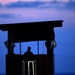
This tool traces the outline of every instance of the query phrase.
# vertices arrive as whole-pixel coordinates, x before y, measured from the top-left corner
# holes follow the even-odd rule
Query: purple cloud
[[[20,15],[13,14],[9,13],[11,14],[7,14],[3,13],[5,14],[0,14],[0,18],[14,18],[19,16]]]

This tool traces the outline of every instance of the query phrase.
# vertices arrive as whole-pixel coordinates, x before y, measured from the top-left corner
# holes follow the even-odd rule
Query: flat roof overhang
[[[0,24],[0,30],[5,31],[7,31],[11,33],[13,42],[15,43],[22,42],[35,41],[39,41],[48,39],[52,39],[53,37],[53,28],[56,27],[62,27],[62,24],[63,20],[57,20],[55,21],[47,21],[33,22],[19,23],[5,24]]]

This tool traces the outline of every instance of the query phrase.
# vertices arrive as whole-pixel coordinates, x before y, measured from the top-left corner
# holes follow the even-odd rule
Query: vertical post
[[[35,75],[37,75],[37,64],[35,59],[35,66],[34,64],[35,70]]]
[[[21,41],[20,43],[20,56],[21,54]]]
[[[23,60],[21,64],[21,75],[25,75],[25,61]]]
[[[38,49],[37,47],[38,51],[38,55],[39,53],[39,41],[37,41],[37,45]]]
[[[32,61],[32,67],[33,75],[35,75],[35,71],[34,73],[35,70],[34,65],[35,61]]]
[[[46,45],[47,49],[47,55],[50,59],[50,75],[54,75],[54,57],[53,52],[53,48],[51,48],[51,41],[49,40],[47,40],[46,44],[47,42],[47,47]]]
[[[28,61],[28,75],[30,75],[30,61]]]
[[[51,42],[53,41],[51,40],[55,40],[55,34],[53,29],[55,28],[51,28],[51,32],[50,30],[51,36],[48,36],[48,38],[46,42],[45,43],[47,50],[47,55],[50,59],[51,60],[50,64],[50,68],[51,72],[50,70],[50,75],[54,75],[54,56],[53,51],[54,47]],[[50,39],[49,40],[49,38],[50,38]]]
[[[13,50],[12,41],[12,35],[10,29],[8,32],[8,54],[13,54]]]
[[[43,50],[42,54],[44,54],[44,41],[42,41],[43,43]]]

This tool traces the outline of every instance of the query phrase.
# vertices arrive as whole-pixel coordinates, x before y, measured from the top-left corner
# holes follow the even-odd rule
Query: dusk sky
[[[65,21],[63,23],[63,27],[56,28],[54,29],[56,37],[57,46],[54,50],[55,60],[55,72],[58,73],[71,73],[75,72],[75,0],[57,0],[55,3],[54,0],[0,0],[0,24],[17,23],[28,22],[33,21],[31,22],[42,21],[48,21],[57,20],[61,20]],[[4,43],[7,39],[7,32],[2,32],[0,29],[0,73],[5,73],[5,54],[7,54],[7,50],[4,44]],[[30,42],[32,43],[28,42],[30,43],[22,43],[22,54],[24,53],[27,48],[27,46],[31,46],[32,47],[32,51],[35,55],[37,52],[37,42]],[[46,53],[46,49],[44,45],[44,41],[40,42],[40,54],[44,54]],[[19,43],[17,43],[14,52],[15,54],[19,54]],[[39,2],[36,2],[37,1]],[[43,28],[43,25],[42,26]]]
[[[40,1],[44,1],[42,2],[46,1],[44,2],[51,1],[55,1],[57,0],[53,0],[0,0],[1,3],[5,4],[9,2],[13,2],[22,1],[27,2]],[[58,0],[56,1],[58,2],[65,2],[66,3],[70,1],[75,1],[75,0]]]

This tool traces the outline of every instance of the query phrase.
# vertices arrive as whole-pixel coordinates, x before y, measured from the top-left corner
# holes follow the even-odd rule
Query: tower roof
[[[60,20],[56,20],[58,21],[46,21],[34,22],[30,22],[26,23],[28,22],[24,23],[20,23],[6,24],[1,24],[0,26],[0,30],[4,31],[8,31],[11,32],[12,37],[13,41],[13,42],[17,42],[15,43],[20,42],[32,41],[45,40],[48,38],[51,38],[47,36],[50,36],[52,33],[52,31],[54,27],[62,27],[62,22],[64,21]]]

